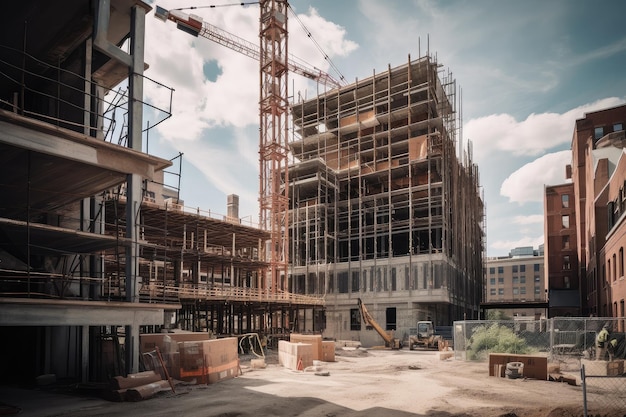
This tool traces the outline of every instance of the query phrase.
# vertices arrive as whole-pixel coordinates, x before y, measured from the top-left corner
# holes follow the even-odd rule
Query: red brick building
[[[576,122],[572,140],[572,165],[567,167],[568,176],[573,180],[571,184],[545,187],[545,208],[546,264],[550,301],[550,317],[573,314],[609,317],[624,317],[624,301],[626,297],[626,285],[624,281],[624,248],[626,244],[626,223],[623,216],[626,212],[626,162],[624,152],[626,141],[624,126],[626,122],[626,105],[588,113]],[[563,303],[573,301],[574,289],[580,294],[580,307],[577,312],[573,308],[564,310]],[[567,219],[569,228],[563,224]],[[564,207],[566,199],[568,207]]]

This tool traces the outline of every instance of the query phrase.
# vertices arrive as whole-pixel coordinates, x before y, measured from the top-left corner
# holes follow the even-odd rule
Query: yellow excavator
[[[402,349],[402,341],[399,339],[394,337],[393,331],[388,332],[383,329],[373,318],[370,314],[360,298],[358,298],[358,304],[362,319],[365,324],[367,329],[374,329],[382,337],[385,342],[385,347],[392,349]]]

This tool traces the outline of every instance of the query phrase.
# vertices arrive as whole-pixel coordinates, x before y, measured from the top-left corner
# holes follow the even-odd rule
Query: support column
[[[89,353],[89,326],[81,326],[81,382],[86,384],[89,380],[89,364],[90,360]]]

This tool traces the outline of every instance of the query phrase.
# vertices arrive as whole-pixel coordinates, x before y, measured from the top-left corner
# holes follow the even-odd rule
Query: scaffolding
[[[290,291],[304,294],[327,294],[328,313],[350,323],[338,323],[327,331],[334,336],[346,335],[342,328],[357,330],[360,326],[347,311],[356,309],[356,297],[386,305],[386,317],[379,317],[389,328],[408,328],[414,320],[432,317],[442,324],[477,314],[481,297],[483,237],[483,206],[479,191],[478,168],[473,164],[470,145],[463,158],[457,158],[457,117],[456,82],[449,72],[441,72],[436,59],[427,55],[404,65],[293,105],[294,139],[289,146],[296,162],[289,168],[290,204]],[[348,333],[349,337],[363,336],[356,333]]]

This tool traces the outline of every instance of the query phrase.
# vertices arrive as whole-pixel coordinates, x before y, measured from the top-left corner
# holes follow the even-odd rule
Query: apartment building
[[[296,162],[289,167],[290,205],[290,290],[296,293],[324,296],[327,308],[325,336],[341,339],[359,339],[365,344],[380,344],[380,338],[361,325],[357,301],[359,297],[382,327],[404,336],[418,320],[431,320],[440,325],[449,325],[455,319],[476,318],[482,293],[484,209],[480,194],[478,167],[472,162],[471,146],[460,156],[461,147],[458,137],[456,82],[431,56],[424,56],[397,67],[293,105],[292,109],[295,139],[289,145]]]
[[[577,237],[576,230],[577,220],[574,199],[574,183],[568,183],[552,186],[545,186],[544,209],[545,267],[547,275],[549,306],[549,317],[579,316],[582,314],[582,288],[580,280],[577,252]]]
[[[546,308],[537,307],[537,304],[545,304],[547,296],[546,291],[546,282],[544,272],[544,254],[543,245],[536,249],[529,247],[514,248],[508,256],[487,258],[485,265],[485,286],[484,304],[493,309],[499,309],[507,316],[512,317],[545,318],[547,314]]]

